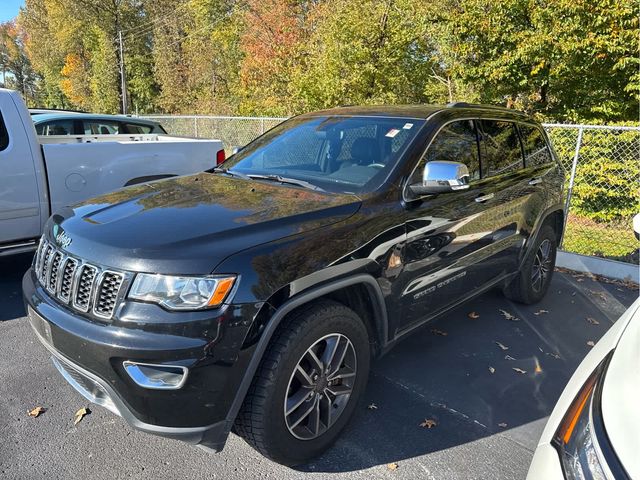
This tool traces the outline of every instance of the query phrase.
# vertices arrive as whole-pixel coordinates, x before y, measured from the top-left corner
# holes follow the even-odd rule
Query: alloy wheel
[[[312,440],[326,432],[337,420],[343,412],[351,396],[357,373],[357,362],[355,350],[350,340],[344,334],[332,333],[316,341],[300,358],[290,378],[284,403],[284,411],[287,429],[295,437],[302,440]]]
[[[552,264],[551,253],[552,249],[550,240],[545,239],[539,246],[534,259],[533,264],[531,277],[532,287],[535,292],[540,292],[543,288],[550,273],[552,268]]]

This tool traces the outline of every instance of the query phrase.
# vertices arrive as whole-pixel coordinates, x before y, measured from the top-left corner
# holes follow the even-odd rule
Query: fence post
[[[197,137],[198,137],[198,131],[197,116],[194,116],[194,136]]]
[[[264,118],[261,118],[260,121],[261,131],[260,133],[261,135],[264,134],[265,131]]]
[[[580,149],[581,147],[584,128],[581,126],[578,131],[578,135],[576,143],[575,153],[573,158],[571,171],[564,211],[565,211],[564,219],[563,232],[563,244],[564,242],[564,233],[566,233],[566,228],[569,212],[572,194],[575,178]]]

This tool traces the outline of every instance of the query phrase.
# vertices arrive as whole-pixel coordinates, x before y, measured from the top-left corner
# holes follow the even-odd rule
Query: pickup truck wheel
[[[519,273],[509,285],[504,289],[504,293],[507,298],[521,303],[528,304],[536,303],[542,299],[548,290],[554,270],[557,250],[557,242],[555,233],[552,227],[548,225],[544,225],[541,229],[536,239],[531,251],[525,260]]]
[[[337,302],[323,300],[294,312],[277,331],[268,348],[236,420],[235,431],[260,453],[277,462],[287,465],[294,465],[306,462],[317,456],[332,445],[348,422],[366,385],[370,360],[370,351],[368,333],[362,321],[354,311]]]

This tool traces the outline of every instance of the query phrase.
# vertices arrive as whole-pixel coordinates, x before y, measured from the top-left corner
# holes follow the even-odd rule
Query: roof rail
[[[477,104],[460,101],[450,102],[445,106],[452,108],[480,108],[507,111],[511,113],[518,114],[523,116],[527,116],[524,112],[517,110],[501,106],[486,104]]]

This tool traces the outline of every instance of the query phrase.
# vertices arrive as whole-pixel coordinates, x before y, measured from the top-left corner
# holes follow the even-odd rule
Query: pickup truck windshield
[[[282,123],[248,145],[226,161],[223,168],[231,174],[266,176],[301,180],[325,190],[337,192],[368,193],[378,188],[415,137],[425,120],[366,116],[319,116],[294,118]]]

